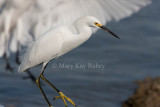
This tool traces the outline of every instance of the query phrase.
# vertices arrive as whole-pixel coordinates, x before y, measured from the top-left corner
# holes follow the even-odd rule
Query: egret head
[[[119,37],[110,30],[101,24],[101,22],[97,19],[91,16],[89,16],[88,19],[88,25],[91,27],[99,28],[108,32],[114,36],[115,37],[119,39],[121,39]]]

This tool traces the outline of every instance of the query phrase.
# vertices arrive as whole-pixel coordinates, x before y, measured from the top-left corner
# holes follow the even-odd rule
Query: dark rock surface
[[[143,81],[139,81],[135,82],[138,84],[138,87],[135,92],[128,100],[123,103],[122,107],[160,107],[160,77],[156,78],[152,78],[148,77],[149,78],[145,78]]]

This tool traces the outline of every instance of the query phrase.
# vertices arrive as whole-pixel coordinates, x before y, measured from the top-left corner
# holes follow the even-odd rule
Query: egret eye
[[[98,26],[98,24],[99,23],[95,22],[95,25]]]
[[[95,25],[99,27],[103,26],[103,25],[96,22],[95,21]]]

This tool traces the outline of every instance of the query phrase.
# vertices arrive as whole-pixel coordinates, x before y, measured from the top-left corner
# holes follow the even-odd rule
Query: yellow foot
[[[69,98],[66,96],[61,92],[59,92],[60,96],[54,97],[53,101],[54,100],[61,98],[62,98],[63,101],[66,107],[67,107],[67,103],[66,103],[65,99],[69,101],[72,105],[76,106],[74,102]]]

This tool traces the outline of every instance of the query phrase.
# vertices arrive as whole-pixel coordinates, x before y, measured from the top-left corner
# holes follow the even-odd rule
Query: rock
[[[133,96],[132,96],[126,101],[122,104],[122,107],[160,107],[160,77],[156,78],[152,79],[154,78],[147,77],[149,78],[145,78],[143,81],[139,81],[135,82],[138,84],[138,87],[135,92]]]

